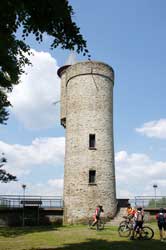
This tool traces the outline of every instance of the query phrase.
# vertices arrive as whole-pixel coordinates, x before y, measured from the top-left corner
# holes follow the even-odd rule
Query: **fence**
[[[42,208],[63,208],[63,200],[61,196],[30,196],[12,195],[0,195],[0,207],[12,208],[20,208],[24,206],[38,206]]]
[[[129,202],[133,205],[131,206],[137,207],[141,207],[150,209],[151,208],[162,208],[160,207],[166,208],[166,196],[135,196],[135,198],[134,199],[130,199]]]
[[[63,198],[60,196],[37,196],[9,195],[0,195],[0,207],[15,208],[20,208],[24,206],[38,206],[42,208],[63,208]],[[140,206],[144,208],[158,208],[162,207],[166,208],[166,196],[155,196],[157,197],[151,196],[135,196],[135,198],[133,198],[129,199],[129,201],[133,207],[138,207]]]

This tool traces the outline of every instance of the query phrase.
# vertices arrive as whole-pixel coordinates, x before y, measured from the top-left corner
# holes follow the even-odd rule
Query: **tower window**
[[[95,184],[96,182],[96,171],[94,170],[89,170],[89,184]]]
[[[96,141],[95,134],[89,134],[89,148],[91,149],[95,149],[96,143]]]

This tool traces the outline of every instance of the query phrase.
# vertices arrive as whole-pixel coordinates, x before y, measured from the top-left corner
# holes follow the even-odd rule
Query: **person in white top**
[[[134,222],[132,235],[130,239],[134,239],[134,232],[136,231],[140,234],[144,221],[143,220],[144,216],[144,212],[142,208],[143,207],[139,207],[139,209],[138,207],[134,214]]]

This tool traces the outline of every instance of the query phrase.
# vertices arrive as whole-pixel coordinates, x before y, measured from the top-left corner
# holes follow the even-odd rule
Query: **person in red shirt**
[[[104,212],[103,207],[100,205],[98,205],[95,210],[95,213],[93,217],[94,220],[91,226],[93,226],[91,227],[95,226],[100,218],[101,213]]]

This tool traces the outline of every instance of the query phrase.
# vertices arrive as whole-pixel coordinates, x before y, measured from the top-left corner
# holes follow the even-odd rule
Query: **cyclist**
[[[128,203],[126,211],[127,215],[127,217],[129,220],[133,218],[135,213],[135,209],[131,207],[131,205],[132,204]]]
[[[156,218],[158,223],[158,225],[160,236],[160,240],[163,241],[166,239],[166,214],[164,209],[162,208],[160,208],[159,211],[160,212],[156,214]],[[164,229],[164,233],[163,231]]]
[[[103,207],[100,205],[98,205],[95,210],[95,213],[93,217],[94,220],[91,226],[93,227],[94,226],[97,224],[100,218],[101,213],[104,212]]]
[[[134,221],[132,235],[130,238],[132,241],[134,238],[134,233],[137,232],[139,233],[139,236],[143,225],[144,212],[142,208],[143,207],[139,207],[139,209],[138,207],[134,214]]]

